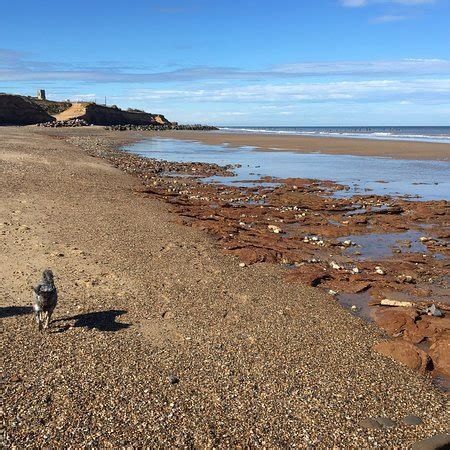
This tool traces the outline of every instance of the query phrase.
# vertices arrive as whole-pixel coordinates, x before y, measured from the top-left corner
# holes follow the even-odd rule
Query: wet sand
[[[400,141],[337,138],[272,135],[248,134],[184,131],[165,131],[163,132],[151,132],[147,134],[175,139],[195,140],[209,144],[220,144],[227,143],[231,146],[255,146],[262,150],[282,150],[304,153],[311,153],[318,152],[330,154],[347,154],[361,156],[371,156],[390,157],[398,159],[417,159],[450,161],[450,144]]]
[[[432,381],[371,350],[373,346],[387,338],[377,327],[353,316],[317,289],[298,283],[284,283],[285,271],[279,265],[263,263],[241,268],[238,259],[219,250],[216,239],[198,228],[182,226],[172,206],[143,192],[141,180],[120,170],[98,156],[142,136],[136,133],[106,132],[98,128],[43,130],[0,127],[1,199],[1,323],[4,333],[5,447],[129,446],[188,447],[316,447],[409,447],[413,442],[448,430],[447,397],[433,386]],[[45,265],[53,268],[60,294],[51,333],[38,334],[30,314],[31,288]],[[397,421],[395,428],[366,429],[360,421],[380,415]],[[411,413],[423,418],[423,425],[403,426],[402,419]],[[129,173],[139,174],[139,167],[129,165]]]

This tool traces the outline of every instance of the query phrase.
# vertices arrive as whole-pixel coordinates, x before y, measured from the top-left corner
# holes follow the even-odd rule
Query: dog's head
[[[54,279],[53,272],[49,269],[45,269],[47,270],[44,270],[42,275],[43,279],[44,282],[48,284],[52,284],[54,283]]]

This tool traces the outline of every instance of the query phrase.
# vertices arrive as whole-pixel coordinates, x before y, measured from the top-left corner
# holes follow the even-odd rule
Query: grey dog
[[[36,321],[40,332],[43,328],[48,329],[52,314],[56,306],[58,296],[56,287],[54,283],[54,277],[52,271],[49,269],[45,269],[42,275],[42,279],[37,286],[33,287],[34,295],[34,305],[33,305]]]

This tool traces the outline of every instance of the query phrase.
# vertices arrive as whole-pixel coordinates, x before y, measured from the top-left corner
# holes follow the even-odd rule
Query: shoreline
[[[159,175],[161,167],[109,152],[114,148],[143,137],[141,133],[112,133],[97,129],[58,129],[53,132],[14,128],[3,129],[0,157],[6,173],[2,181],[3,272],[2,324],[9,343],[5,350],[6,441],[20,447],[30,442],[43,447],[51,437],[53,445],[146,446],[150,445],[214,447],[248,445],[360,446],[409,446],[416,441],[446,431],[446,396],[434,387],[429,377],[422,377],[371,349],[387,337],[373,324],[367,324],[347,312],[327,295],[302,283],[284,283],[285,270],[274,264],[263,263],[239,267],[237,257],[219,251],[218,240],[203,226],[212,222],[206,213],[202,227],[182,225],[177,209],[188,205],[166,188],[178,184]],[[37,334],[28,316],[29,288],[41,267],[51,264],[62,296],[55,312],[54,333]],[[386,416],[398,422],[394,428],[370,429],[361,423],[372,416]],[[424,419],[419,426],[403,426],[402,419],[412,414]],[[16,422],[16,410],[21,412],[20,422]],[[110,162],[98,158],[112,156]],[[222,170],[204,166],[202,170]],[[45,428],[39,420],[46,417]]]
[[[217,132],[174,131],[155,132],[141,132],[145,135],[184,140],[193,140],[212,145],[228,144],[230,147],[255,146],[257,151],[280,151],[304,153],[317,153],[348,155],[387,157],[397,159],[405,159],[450,161],[450,144],[442,143],[432,143],[412,141],[378,140],[351,138],[312,137],[296,136],[288,136],[267,134],[261,135],[254,134]]]

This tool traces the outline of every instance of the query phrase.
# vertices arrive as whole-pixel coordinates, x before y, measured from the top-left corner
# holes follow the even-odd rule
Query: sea
[[[260,181],[262,177],[288,178],[293,177],[334,181],[346,185],[350,189],[336,192],[336,197],[349,197],[353,195],[376,195],[406,196],[412,200],[450,200],[450,162],[444,161],[397,159],[384,157],[361,156],[318,153],[302,153],[271,150],[259,151],[257,147],[248,146],[234,147],[227,143],[211,145],[193,140],[181,140],[159,137],[154,137],[125,146],[123,150],[146,157],[176,162],[203,162],[224,165],[238,165],[234,170],[235,176],[204,179],[205,182],[246,186],[261,185],[270,185]]]
[[[349,127],[307,127],[287,126],[283,127],[263,126],[252,127],[242,126],[234,126],[232,127],[219,127],[220,130],[229,133],[231,132],[238,133],[272,134],[310,136],[344,138],[359,138],[385,140],[395,140],[446,143],[450,143],[450,126],[391,126],[387,127],[381,126]]]

